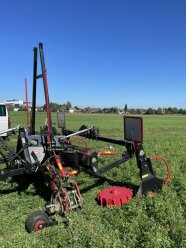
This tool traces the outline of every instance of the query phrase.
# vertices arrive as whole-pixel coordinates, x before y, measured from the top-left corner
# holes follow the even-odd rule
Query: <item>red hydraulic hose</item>
[[[160,156],[155,156],[150,158],[151,161],[159,159],[163,161],[167,169],[167,176],[165,182],[165,184],[163,185],[168,186],[168,182],[169,184],[171,174],[169,165],[168,165],[167,161],[164,157]]]
[[[77,138],[73,138],[69,141],[73,142],[74,141],[79,141],[79,140],[84,142],[85,146],[86,149],[88,146],[88,144],[86,140],[82,137],[75,137]]]

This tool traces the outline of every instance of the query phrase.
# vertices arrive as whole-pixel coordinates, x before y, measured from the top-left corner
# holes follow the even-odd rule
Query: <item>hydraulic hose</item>
[[[170,166],[169,166],[167,161],[164,157],[160,156],[155,156],[150,158],[151,161],[159,159],[163,161],[167,170],[167,175],[164,186],[166,187],[166,185],[167,187],[170,180],[171,173],[170,170]]]

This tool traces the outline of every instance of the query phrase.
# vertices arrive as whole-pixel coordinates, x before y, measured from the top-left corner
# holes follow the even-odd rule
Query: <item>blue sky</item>
[[[129,108],[170,107],[186,108],[186,0],[180,0],[61,0],[0,0],[0,30],[1,34],[0,45],[0,83],[1,87],[0,99],[25,99],[24,78],[27,77],[29,88],[29,97],[31,101],[32,91],[33,49],[40,42],[44,42],[45,61],[47,67],[50,101],[60,103],[69,102],[80,107],[118,107],[123,108],[127,103]],[[37,105],[45,103],[41,79],[38,83]]]

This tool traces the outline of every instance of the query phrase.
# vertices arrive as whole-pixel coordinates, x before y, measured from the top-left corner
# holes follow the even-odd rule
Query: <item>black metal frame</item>
[[[125,140],[118,140],[110,138],[94,135],[94,128],[93,131],[88,133],[83,134],[80,136],[83,136],[89,139],[96,139],[96,140],[114,144],[119,145],[126,147],[127,151],[121,155],[123,157],[101,168],[94,168],[93,167],[92,172],[93,170],[95,175],[100,175],[107,172],[109,170],[122,164],[135,156],[136,157],[137,165],[140,171],[140,177],[142,182],[137,193],[137,196],[141,196],[139,195],[145,194],[150,191],[155,192],[153,191],[158,191],[162,188],[164,184],[163,180],[156,177],[153,170],[151,160],[147,157],[146,157],[142,143],[129,141]],[[73,134],[74,132],[70,130],[63,130],[63,135]]]

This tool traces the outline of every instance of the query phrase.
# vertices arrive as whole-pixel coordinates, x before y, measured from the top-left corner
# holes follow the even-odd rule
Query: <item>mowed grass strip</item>
[[[151,157],[157,155],[161,155],[166,158],[171,167],[171,180],[169,186],[154,197],[147,196],[132,200],[120,208],[102,208],[97,204],[96,197],[98,192],[102,189],[112,186],[129,184],[134,185],[140,185],[139,172],[137,167],[135,158],[117,168],[115,168],[104,175],[105,179],[101,181],[82,173],[78,176],[73,178],[77,181],[84,199],[84,203],[82,210],[70,213],[68,226],[60,225],[44,229],[41,233],[27,234],[24,228],[24,223],[27,216],[33,211],[44,209],[45,200],[35,190],[34,184],[26,185],[24,179],[22,183],[25,187],[20,188],[16,182],[11,183],[5,182],[0,183],[1,202],[0,207],[1,220],[0,225],[0,247],[106,247],[158,247],[186,247],[186,164],[186,116],[144,116],[144,145],[147,156]],[[123,139],[123,116],[119,115],[85,114],[67,114],[66,117],[67,128],[77,131],[82,124],[89,126],[94,125],[100,128],[100,135]],[[20,124],[26,128],[26,116],[25,112],[10,113],[13,127]],[[153,167],[159,177],[166,178],[166,170],[162,161],[153,161]],[[90,147],[97,150],[103,147],[108,149],[108,144],[101,142],[93,141],[89,141]],[[45,123],[45,113],[37,113],[36,129],[39,131],[40,126]],[[100,165],[101,166],[113,158],[101,158]],[[53,122],[57,123],[56,113],[52,113]],[[14,141],[10,141],[13,147],[16,143],[16,139],[12,137]],[[118,146],[112,145],[118,151],[122,149]]]

